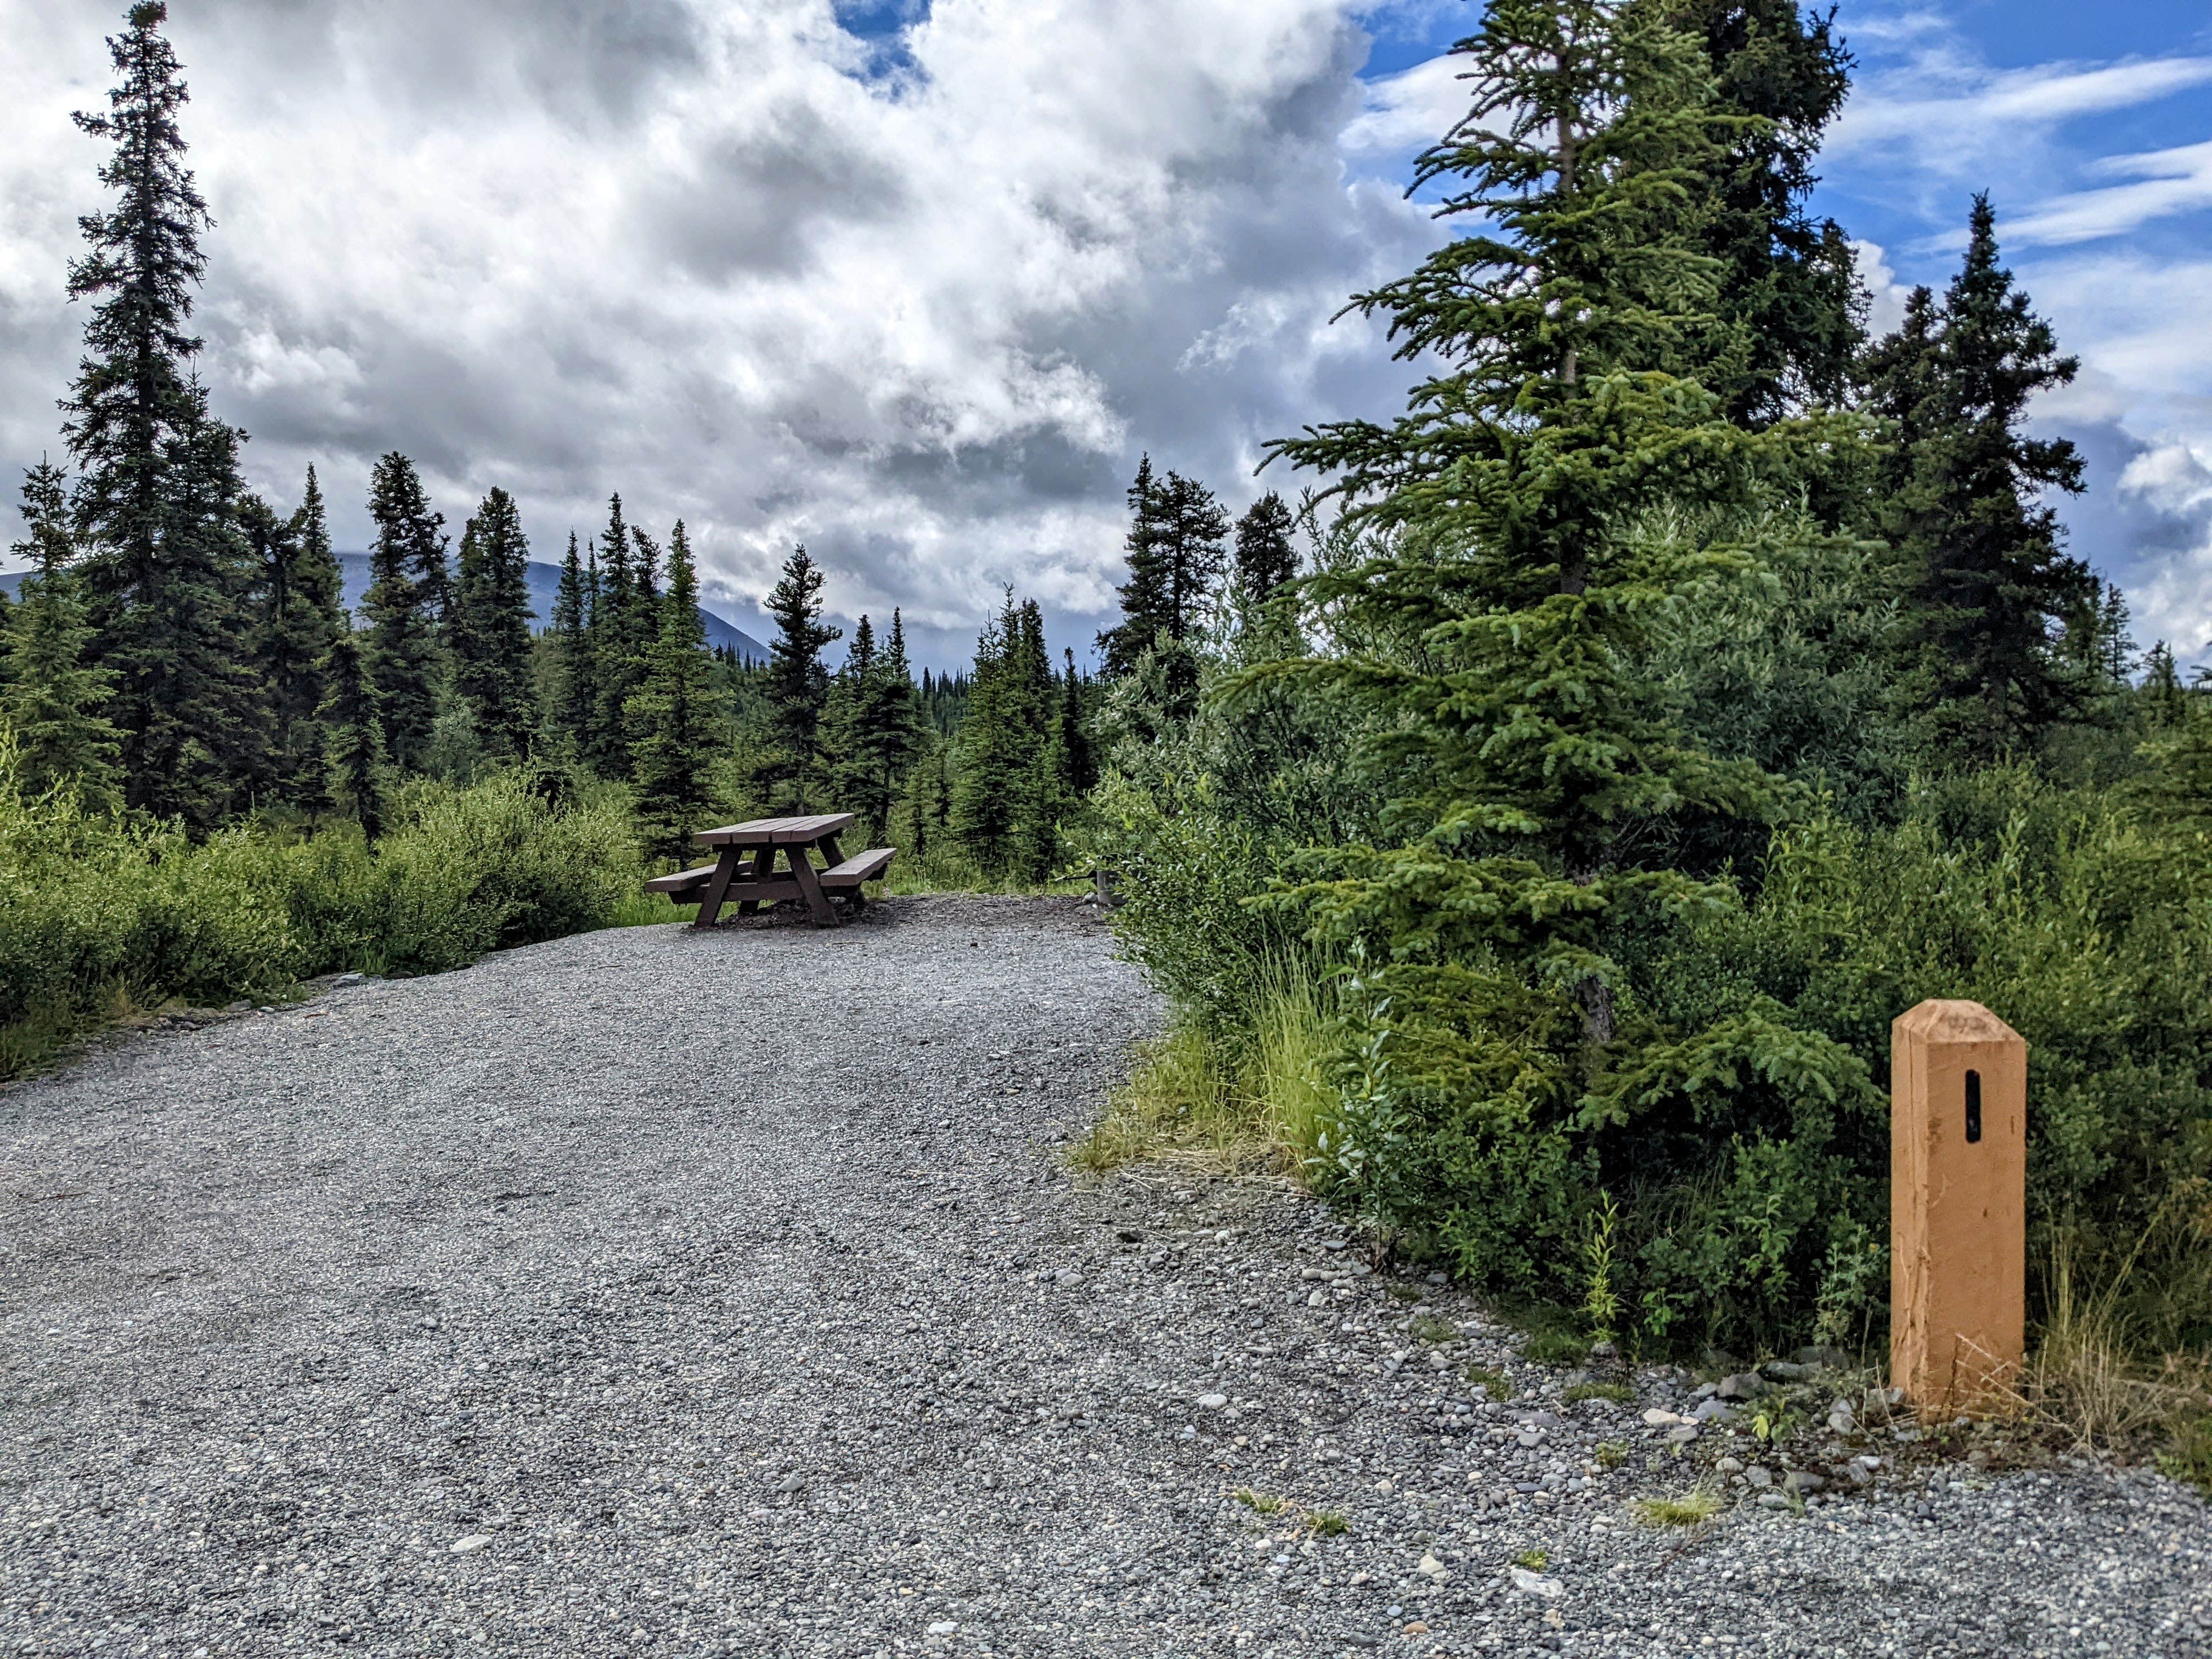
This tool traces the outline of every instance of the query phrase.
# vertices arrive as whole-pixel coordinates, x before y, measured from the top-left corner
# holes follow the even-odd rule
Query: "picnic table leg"
[[[787,848],[794,876],[806,900],[812,918],[817,926],[828,927],[839,925],[839,920],[811,863],[807,847],[794,844]]]
[[[709,880],[697,915],[692,925],[696,928],[705,928],[714,925],[735,877],[739,861],[739,849],[733,846],[725,846],[719,854],[715,872]]]
[[[749,879],[756,882],[766,882],[772,875],[775,848],[770,845],[758,848],[752,854]],[[742,917],[754,914],[763,907],[758,900],[744,900],[740,902],[738,912]]]

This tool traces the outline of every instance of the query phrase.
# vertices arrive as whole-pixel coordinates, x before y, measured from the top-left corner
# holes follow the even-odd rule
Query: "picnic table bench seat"
[[[825,890],[858,889],[863,883],[879,878],[891,862],[896,849],[884,848],[866,850],[820,872],[819,882]]]
[[[702,888],[714,877],[718,865],[708,864],[690,869],[653,878],[644,884],[647,892],[669,894],[672,897]]]

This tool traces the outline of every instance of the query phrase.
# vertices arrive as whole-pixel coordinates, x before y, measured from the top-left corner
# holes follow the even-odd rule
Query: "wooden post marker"
[[[1989,1010],[1969,1000],[1928,1000],[1894,1020],[1893,1029],[1892,1384],[1926,1412],[1986,1413],[2003,1411],[2025,1355],[2026,1041]]]

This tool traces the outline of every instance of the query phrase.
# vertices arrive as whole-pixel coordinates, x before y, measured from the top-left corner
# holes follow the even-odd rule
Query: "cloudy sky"
[[[455,526],[492,483],[517,493],[540,558],[601,522],[610,489],[648,526],[689,520],[716,607],[744,626],[793,541],[816,551],[840,616],[902,606],[927,660],[957,660],[1002,585],[1041,599],[1066,642],[1083,645],[1112,605],[1127,479],[1142,450],[1244,504],[1262,442],[1314,419],[1395,408],[1408,379],[1363,325],[1328,320],[1348,291],[1407,268],[1443,233],[1399,191],[1409,156],[1454,117],[1462,95],[1439,56],[1476,14],[1459,0],[173,0],[173,33],[193,91],[185,128],[217,223],[200,317],[216,407],[249,431],[252,482],[281,502],[319,465],[343,546],[364,545],[367,469],[387,448],[413,454]],[[1862,61],[1856,96],[1830,149],[1823,204],[1858,238],[1885,314],[1908,283],[1943,279],[1974,188],[1995,191],[2012,260],[2086,368],[2043,415],[2090,453],[2093,494],[2068,509],[2078,546],[2130,591],[2142,635],[2212,647],[2212,27],[2197,0],[1947,0],[1935,6],[1844,0],[1840,20]],[[82,317],[62,300],[76,215],[96,204],[98,149],[67,118],[102,97],[121,0],[0,1],[0,477],[52,449]]]

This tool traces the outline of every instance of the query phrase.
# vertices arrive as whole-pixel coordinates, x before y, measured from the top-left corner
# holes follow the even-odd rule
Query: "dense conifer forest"
[[[1270,1164],[1531,1317],[1652,1352],[1880,1342],[1886,1316],[1888,1022],[1927,995],[1984,1000],[2033,1045],[2031,1201],[2040,1310],[2072,1283],[2100,1284],[2131,1345],[2166,1352],[2212,1341],[2211,726],[2192,665],[2130,638],[2125,601],[2067,541],[2053,503],[2082,486],[2083,458],[2029,427],[2031,404],[2077,367],[2006,267],[1994,204],[1975,201],[1957,274],[1874,338],[1844,228],[1811,212],[1820,137],[1846,99],[1851,60],[1827,21],[1788,0],[1491,0],[1458,51],[1471,99],[1416,177],[1461,233],[1407,274],[1356,296],[1416,381],[1401,411],[1282,436],[1248,511],[1147,456],[1128,489],[1127,579],[1091,672],[1049,650],[1038,604],[1008,591],[958,674],[914,673],[901,615],[824,624],[822,568],[795,548],[769,599],[769,661],[706,649],[690,533],[614,495],[603,526],[568,538],[553,615],[527,613],[532,529],[495,481],[454,538],[403,447],[374,469],[374,586],[347,615],[316,475],[280,503],[244,488],[239,434],[209,404],[191,321],[209,220],[186,161],[184,88],[158,3],[132,8],[107,110],[77,118],[113,149],[68,294],[87,308],[83,365],[64,396],[66,453],[22,482],[31,577],[0,626],[5,1064],[133,1000],[251,994],[331,967],[439,968],[494,945],[641,916],[638,876],[685,857],[689,830],[743,813],[852,810],[914,884],[1032,888],[1106,872],[1126,946],[1176,1000],[1179,1023],[1084,1152],[1097,1165],[1176,1147]]]

